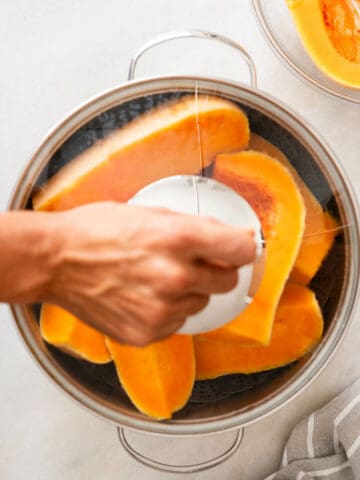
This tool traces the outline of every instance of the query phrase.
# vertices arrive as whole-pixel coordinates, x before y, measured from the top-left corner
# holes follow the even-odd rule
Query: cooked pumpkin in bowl
[[[321,70],[335,80],[345,85],[360,89],[360,0],[287,0],[288,5],[301,39],[306,49],[314,61]]]
[[[259,27],[270,46],[279,58],[289,70],[301,79],[329,94],[353,103],[360,103],[360,66],[359,53],[360,49],[359,24],[359,0],[252,0],[253,8]],[[274,76],[278,71],[274,70]]]

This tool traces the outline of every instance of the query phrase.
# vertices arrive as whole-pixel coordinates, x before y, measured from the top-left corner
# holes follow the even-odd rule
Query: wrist
[[[0,263],[0,301],[12,303],[33,303],[48,300],[50,290],[61,245],[61,230],[56,214],[39,212],[21,211],[15,212],[7,212],[0,215],[0,248],[2,252]]]
[[[38,301],[45,302],[49,302],[53,300],[53,286],[55,282],[65,242],[65,237],[66,229],[63,225],[61,212],[57,213],[36,212],[37,217],[34,228],[31,235],[38,246],[34,258],[38,266],[36,269],[37,273],[37,282],[34,282],[34,295]]]

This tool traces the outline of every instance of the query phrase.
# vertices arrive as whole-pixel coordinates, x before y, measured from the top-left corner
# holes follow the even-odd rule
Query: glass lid
[[[351,198],[346,181],[324,149],[301,122],[269,99],[245,87],[224,82],[201,79],[170,78],[136,83],[95,99],[57,127],[36,153],[22,178],[13,202],[15,207],[55,212],[99,201],[131,202],[151,206],[160,205],[179,210],[188,202],[188,213],[199,214],[199,207],[212,203],[213,211],[204,209],[206,215],[230,217],[240,224],[259,224],[260,245],[265,246],[262,252],[262,271],[250,300],[229,318],[230,323],[193,337],[196,367],[196,381],[183,408],[172,412],[174,425],[209,422],[258,408],[286,388],[318,355],[333,335],[339,335],[338,318],[349,313],[343,303],[346,295],[350,309],[356,285],[354,266],[348,258],[356,259],[357,247],[354,243],[357,226]],[[27,320],[18,320],[21,332],[43,363],[51,364],[51,374],[67,391],[95,410],[119,423],[125,423],[130,416],[135,423],[152,419],[136,409],[136,401],[117,377],[121,369],[109,359],[104,363],[88,358],[65,332],[46,331],[47,313],[43,306],[37,305],[17,315],[27,316]],[[74,331],[76,319],[70,319],[59,309],[54,314]],[[156,197],[160,192],[154,185],[165,189],[165,205]],[[230,345],[236,345],[242,354],[235,360]],[[211,368],[211,351],[216,351],[219,359]],[[313,322],[311,333],[302,330],[306,322]],[[217,317],[227,310],[227,302],[217,312]],[[151,380],[139,378],[139,385]]]

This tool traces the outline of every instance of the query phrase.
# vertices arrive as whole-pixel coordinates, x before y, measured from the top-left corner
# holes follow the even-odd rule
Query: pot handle
[[[248,66],[250,79],[250,84],[252,87],[256,87],[257,79],[256,67],[252,59],[246,50],[240,44],[229,38],[219,34],[207,31],[197,30],[180,30],[178,31],[168,32],[153,39],[144,44],[134,55],[130,64],[128,76],[128,80],[133,80],[135,75],[135,70],[140,57],[147,51],[158,45],[165,43],[172,40],[187,38],[195,38],[209,40],[214,40],[224,44],[238,51]]]
[[[213,458],[196,464],[189,464],[181,465],[164,463],[151,458],[137,451],[129,442],[126,436],[125,429],[121,427],[118,427],[118,434],[120,442],[128,454],[136,460],[144,465],[161,472],[180,473],[191,473],[203,471],[219,465],[231,457],[238,450],[243,438],[243,428],[237,429],[232,443],[224,452]]]

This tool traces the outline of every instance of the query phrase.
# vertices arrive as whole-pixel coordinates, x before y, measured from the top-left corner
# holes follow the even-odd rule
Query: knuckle
[[[158,331],[157,327],[152,326],[152,328],[145,327],[143,328],[139,328],[136,330],[134,342],[135,343],[139,346],[145,346],[151,343],[157,339]]]
[[[207,306],[210,300],[210,296],[203,296],[202,301],[202,305],[203,307]]]
[[[185,268],[177,267],[179,268],[172,268],[172,270],[168,272],[166,281],[168,286],[171,290],[180,291],[190,287],[192,283],[191,277]]]
[[[152,336],[142,333],[139,332],[136,336],[132,341],[133,345],[140,347],[144,347],[153,341]]]
[[[218,226],[222,228],[223,228],[224,224],[220,222],[220,221],[213,217],[209,216],[203,216],[205,217],[201,217],[205,220],[204,221],[213,226]]]
[[[181,317],[183,318],[178,319],[172,323],[172,331],[175,332],[177,331],[185,324],[186,320],[186,316]]]
[[[195,311],[199,311],[203,309],[208,305],[210,298],[209,296],[202,296],[201,298],[200,296],[194,304],[194,308],[197,310]]]
[[[205,295],[201,295],[203,296],[195,296],[191,298],[188,300],[188,304],[186,309],[188,314],[194,314],[199,312],[205,308],[209,302],[210,297]]]
[[[112,334],[110,338],[124,345],[143,346],[148,343],[148,336],[144,334],[141,330],[135,330],[126,328],[121,332],[116,332],[116,334]]]
[[[171,236],[171,243],[176,247],[181,248],[188,247],[193,241],[194,237],[194,233],[193,229],[189,229],[189,227],[186,227],[182,225],[174,225],[174,228],[172,229]]]
[[[157,324],[161,324],[169,318],[170,314],[170,309],[168,305],[163,302],[157,302],[159,303],[155,303],[152,307],[152,318],[154,323]]]
[[[237,270],[233,270],[235,271],[228,272],[226,280],[224,283],[225,287],[230,290],[236,286],[238,282],[238,272]]]
[[[155,292],[176,292],[184,288],[186,288],[191,281],[189,271],[188,273],[185,267],[184,267],[174,259],[167,259],[163,258],[163,259],[157,261],[154,267],[155,274],[154,275],[154,283],[153,285]]]

